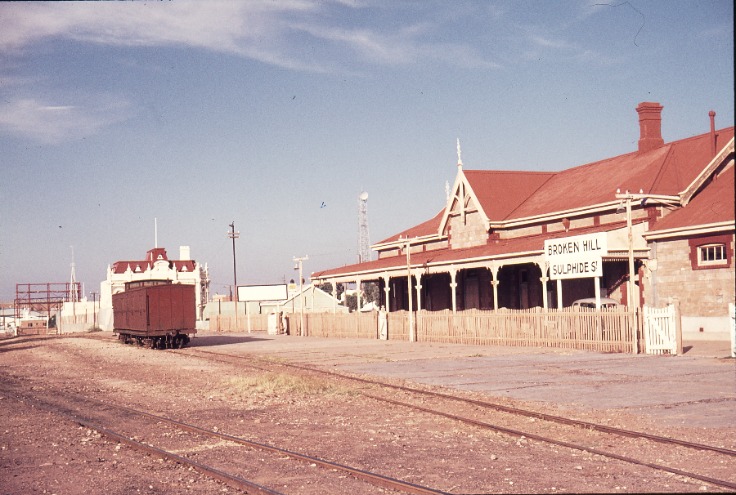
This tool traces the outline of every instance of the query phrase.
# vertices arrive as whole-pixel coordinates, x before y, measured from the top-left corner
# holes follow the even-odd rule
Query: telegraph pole
[[[408,300],[408,306],[409,338],[410,342],[416,342],[416,337],[413,316],[412,280],[410,254],[411,240],[407,238],[406,243],[407,276]]]
[[[97,325],[97,321],[96,302],[96,298],[97,292],[93,291],[92,290],[91,294],[93,297],[93,329],[95,329],[96,331]]]
[[[303,337],[305,335],[304,330],[304,309],[305,299],[303,295],[303,261],[309,260],[307,255],[303,257],[294,257],[293,260],[296,264],[295,269],[298,269],[299,273],[299,281],[300,313],[300,333]]]
[[[240,236],[239,232],[236,232],[234,226],[234,220],[229,226],[231,229],[231,231],[227,233],[228,237],[232,240],[233,266],[234,282],[234,296],[233,300],[234,304],[235,326],[235,330],[237,330],[237,301],[238,297],[237,292],[237,282],[236,259],[235,240]]]

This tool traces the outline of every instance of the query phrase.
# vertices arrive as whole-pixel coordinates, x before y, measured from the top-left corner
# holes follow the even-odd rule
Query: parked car
[[[575,309],[596,309],[596,298],[585,298],[574,301],[571,307]],[[600,305],[601,309],[612,309],[621,305],[613,299],[605,297],[600,297]]]

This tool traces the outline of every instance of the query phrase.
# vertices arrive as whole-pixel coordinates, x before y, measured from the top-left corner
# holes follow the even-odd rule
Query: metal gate
[[[664,308],[653,308],[644,306],[643,311],[643,322],[646,350],[647,354],[677,354],[677,339],[676,310],[674,305],[669,305]]]

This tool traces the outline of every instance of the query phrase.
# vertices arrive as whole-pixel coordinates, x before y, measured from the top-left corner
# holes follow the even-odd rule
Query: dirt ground
[[[43,397],[63,398],[67,393],[142,409],[238,436],[387,475],[454,494],[469,493],[692,492],[723,491],[713,485],[592,454],[471,427],[440,418],[373,401],[348,385],[332,383],[329,378],[291,378],[279,373],[265,372],[249,367],[246,354],[242,366],[179,354],[122,345],[109,332],[72,337],[23,338],[0,341],[0,494],[42,493],[57,494],[189,493],[193,494],[232,493],[237,491],[181,465],[139,453],[90,429],[35,407],[31,402],[18,400],[15,389]],[[338,485],[321,486],[322,475],[316,467],[310,477],[277,476],[264,459],[242,461],[238,452],[230,449],[214,456],[224,466],[238,466],[239,476],[256,478],[281,493],[345,493]],[[701,442],[733,448],[734,431],[700,428],[695,431],[669,430],[617,411],[585,412],[585,420],[625,427],[645,428],[649,433],[694,438]],[[712,464],[708,456],[683,457],[684,469],[698,470],[697,463]],[[715,473],[721,477],[736,471],[734,462],[720,460]],[[360,485],[350,493],[388,493],[383,489]],[[534,421],[521,417],[513,427],[524,429]],[[220,352],[238,352],[223,344],[209,349]],[[582,432],[568,441],[587,441],[587,432]],[[197,347],[206,347],[207,335],[196,338]],[[629,454],[635,456],[640,447],[632,443]],[[616,446],[626,452],[627,440]],[[551,405],[547,413],[560,414]]]

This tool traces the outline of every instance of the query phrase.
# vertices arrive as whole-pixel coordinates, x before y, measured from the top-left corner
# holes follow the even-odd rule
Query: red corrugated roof
[[[556,174],[508,216],[489,219],[493,222],[530,217],[605,203],[615,200],[616,189],[638,193],[641,189],[645,194],[670,195],[674,196],[685,190],[711,160],[710,132],[698,136],[673,142],[644,153],[635,152],[561,171]],[[717,131],[719,146],[723,147],[734,135],[734,127]]]
[[[445,210],[443,209],[431,219],[404,231],[398,233],[375,244],[381,244],[398,241],[401,238],[409,238],[422,237],[428,235],[436,234],[439,228],[439,224],[441,220]]]
[[[464,174],[488,218],[492,220],[498,220],[507,218],[526,201],[536,193],[549,181],[555,177],[556,173],[544,172],[534,172],[524,171],[520,172],[500,171],[466,170]]]
[[[652,233],[660,231],[682,229],[693,226],[707,225],[724,222],[733,221],[736,217],[735,208],[736,210],[734,171],[735,167],[731,166],[708,185],[688,203],[685,207],[671,213],[658,222],[651,230]]]
[[[556,172],[467,170],[463,171],[481,206],[491,222],[500,222],[549,214],[615,201],[616,190],[675,196],[684,191],[711,160],[711,136],[709,132],[701,135],[669,143],[647,152],[634,152]],[[402,237],[409,238],[437,233],[444,209],[430,220],[385,239],[377,244],[395,241]],[[717,130],[717,149],[721,149],[734,135],[734,127]]]
[[[557,173],[469,170],[463,171],[481,206],[492,223],[546,215],[613,202],[617,190],[656,195],[676,196],[687,188],[707,166],[712,159],[712,137],[709,132],[700,135],[668,143],[646,152],[634,152],[568,169]],[[659,230],[692,224],[712,223],[715,218],[734,218],[733,197],[734,189],[732,170],[730,176],[723,176],[701,195],[704,199],[695,200],[687,207],[661,220],[655,227]],[[464,249],[444,249],[412,254],[412,265],[438,261],[457,261],[478,256],[493,256],[543,249],[543,239],[555,237],[551,234],[495,242],[491,244]],[[403,266],[401,257],[391,257],[360,264],[348,266],[314,273],[318,277]],[[399,240],[400,237],[415,237],[437,233],[445,211],[443,208],[434,218],[386,239],[378,244]],[[720,151],[734,136],[734,126],[716,131],[717,141],[716,149]],[[712,200],[724,205],[717,213],[708,210],[707,201]],[[613,226],[607,225],[604,230],[612,230]]]

